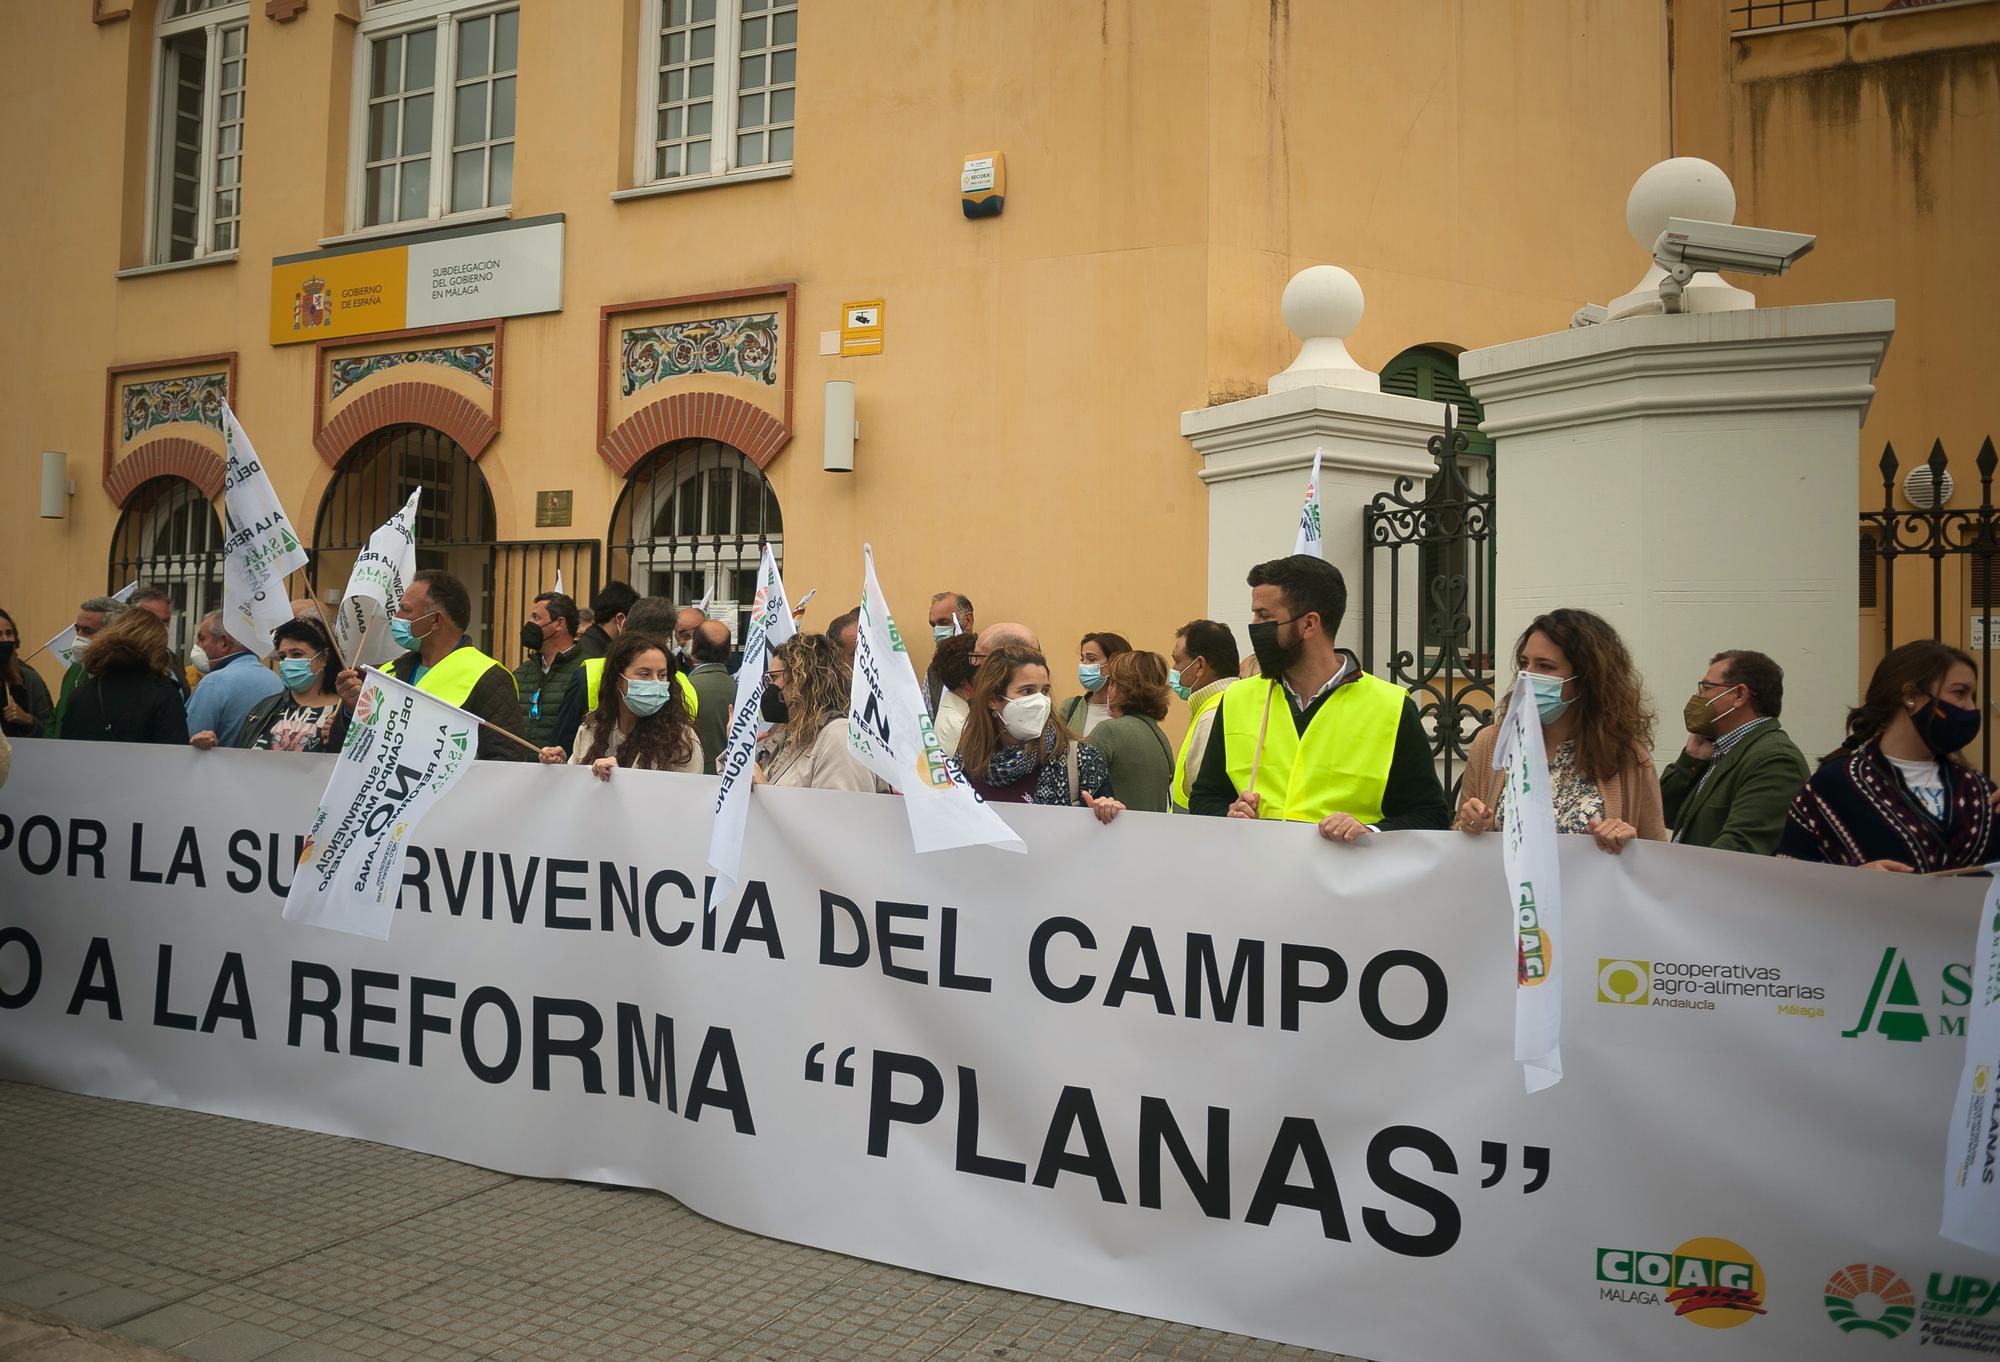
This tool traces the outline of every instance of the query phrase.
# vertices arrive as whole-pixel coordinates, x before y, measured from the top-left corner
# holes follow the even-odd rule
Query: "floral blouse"
[[[1576,743],[1572,740],[1561,744],[1548,754],[1556,828],[1559,833],[1589,833],[1591,823],[1604,819],[1605,801],[1601,786],[1581,774],[1576,767]],[[1503,807],[1495,820],[1495,827],[1504,826],[1506,800],[1503,796]]]

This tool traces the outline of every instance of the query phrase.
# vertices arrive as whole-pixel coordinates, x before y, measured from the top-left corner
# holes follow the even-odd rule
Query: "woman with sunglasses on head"
[[[1968,653],[1935,641],[1917,641],[1890,651],[1876,667],[1861,705],[1848,713],[1846,741],[1826,757],[1791,805],[1776,853],[1780,857],[1882,871],[1923,872],[1981,866],[2000,856],[1991,780],[1962,760],[1960,754],[1978,735],[1981,723],[1976,666]]]
[[[340,751],[350,722],[340,703],[335,683],[341,667],[323,624],[314,616],[299,616],[273,630],[280,691],[256,704],[246,716],[233,744],[241,749],[328,753]]]
[[[847,727],[851,674],[836,645],[824,634],[800,634],[781,645],[771,654],[762,701],[762,718],[775,725],[753,770],[753,783],[789,787],[879,792],[881,788],[872,772],[856,758],[848,746]]]

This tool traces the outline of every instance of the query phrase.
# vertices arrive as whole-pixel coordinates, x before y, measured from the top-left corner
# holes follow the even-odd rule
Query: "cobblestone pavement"
[[[1170,1359],[1174,1362],[1331,1358],[1329,1354],[944,1279],[757,1236],[712,1222],[658,1192],[514,1177],[396,1148],[224,1118],[0,1082],[0,1314],[33,1310],[207,1362],[301,1362],[591,1359],[666,1358],[734,1362],[946,1362],[951,1359]],[[44,1353],[35,1362],[118,1356],[104,1352]]]

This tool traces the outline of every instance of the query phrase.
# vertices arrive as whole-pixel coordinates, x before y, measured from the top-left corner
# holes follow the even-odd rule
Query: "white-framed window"
[[[163,0],[158,9],[156,85],[151,182],[153,190],[149,230],[149,259],[156,264],[194,260],[238,250],[241,212],[248,0]]]
[[[635,177],[642,184],[667,184],[790,165],[794,157],[798,0],[646,0]]]
[[[519,6],[471,0],[370,0],[358,33],[357,106],[350,180],[350,224],[359,229],[508,207],[512,200]]]

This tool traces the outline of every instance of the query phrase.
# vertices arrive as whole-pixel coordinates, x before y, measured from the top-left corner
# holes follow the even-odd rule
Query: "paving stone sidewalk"
[[[40,1312],[204,1362],[405,1362],[701,1359],[705,1362],[917,1362],[1103,1359],[1333,1359],[1333,1355],[944,1279],[757,1236],[712,1222],[660,1193],[509,1176],[383,1145],[0,1082],[0,1312]],[[78,1362],[117,1354],[33,1352],[34,1362]]]

